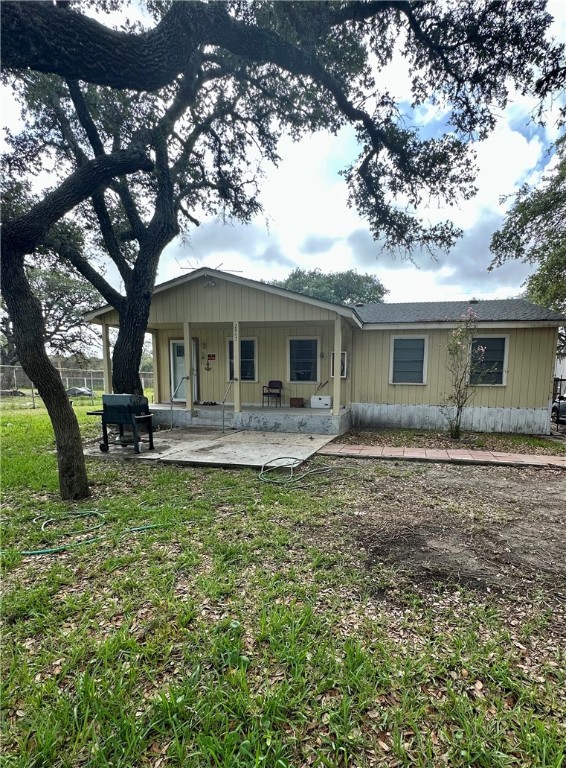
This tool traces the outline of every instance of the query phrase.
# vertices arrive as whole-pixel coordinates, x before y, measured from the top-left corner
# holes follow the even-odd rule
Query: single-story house
[[[341,434],[352,426],[369,427],[385,426],[446,429],[446,420],[440,407],[450,387],[447,372],[447,343],[451,333],[471,305],[477,317],[477,344],[483,346],[490,372],[474,386],[474,396],[464,415],[463,427],[479,431],[548,433],[558,327],[566,322],[564,316],[520,299],[373,304],[350,306],[337,305],[225,272],[203,268],[155,287],[147,329],[153,339],[155,420],[183,425],[215,423],[220,405],[229,426],[245,429]],[[116,310],[107,306],[89,313],[88,320],[102,325],[106,392],[110,392],[111,364],[108,328],[119,325]],[[282,382],[281,398],[264,399],[263,388],[271,381]]]

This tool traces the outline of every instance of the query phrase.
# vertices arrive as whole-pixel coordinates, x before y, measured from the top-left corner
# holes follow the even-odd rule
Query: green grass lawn
[[[93,497],[75,505],[58,501],[52,434],[44,411],[3,413],[2,435],[3,549],[2,766],[182,767],[429,766],[563,766],[565,753],[566,691],[564,648],[552,634],[544,595],[524,606],[518,598],[501,599],[453,585],[401,586],[390,600],[378,600],[376,585],[397,582],[397,574],[374,566],[370,571],[345,513],[357,484],[375,484],[400,467],[364,461],[363,469],[333,474],[325,485],[292,489],[259,482],[257,472],[150,466],[141,463],[88,461]],[[89,509],[104,515],[104,526],[84,535],[98,540],[56,555],[22,557],[20,550],[47,549],[82,538],[79,532],[102,518],[59,519]],[[77,411],[86,436],[98,435],[99,420],[85,416],[86,408]],[[419,468],[406,467],[407,485]],[[147,524],[163,527],[132,531]]]

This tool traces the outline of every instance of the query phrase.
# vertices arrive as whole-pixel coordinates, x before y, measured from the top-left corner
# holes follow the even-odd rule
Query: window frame
[[[243,383],[258,383],[259,379],[258,368],[258,336],[251,337],[247,336],[240,338],[240,344],[245,341],[252,341],[254,344],[254,367],[255,379],[241,379],[241,369],[240,371],[240,376],[239,380]],[[226,380],[228,384],[230,381],[230,342],[233,346],[233,336],[231,336],[226,339],[226,363],[227,367],[226,374]],[[241,358],[240,360],[240,367],[241,365]]]
[[[469,354],[471,359],[474,341],[476,339],[504,339],[504,348],[502,374],[502,379],[501,383],[473,383],[470,378],[470,386],[477,387],[502,387],[506,386],[507,382],[508,357],[509,351],[509,334],[484,333],[473,337],[470,346]]]
[[[427,386],[428,351],[429,337],[427,334],[419,334],[403,335],[399,334],[390,336],[390,354],[389,377],[389,384],[393,386]],[[422,366],[422,382],[409,382],[393,381],[394,367],[395,341],[399,339],[403,340],[424,339],[423,359]]]
[[[321,380],[321,336],[309,335],[307,336],[293,336],[287,337],[287,360],[286,383],[300,385],[311,385],[314,383],[319,383]],[[316,372],[316,378],[302,381],[300,380],[291,380],[291,361],[290,354],[292,341],[300,341],[302,340],[312,341],[315,340],[317,344],[316,359],[316,363],[317,367]]]

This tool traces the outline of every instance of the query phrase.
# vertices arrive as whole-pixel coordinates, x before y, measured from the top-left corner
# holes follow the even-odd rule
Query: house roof
[[[471,306],[479,322],[531,322],[566,321],[566,317],[552,310],[531,303],[522,299],[506,299],[502,300],[456,301],[438,302],[390,303],[378,303],[355,307],[355,311],[363,324],[391,324],[452,323],[460,321]]]
[[[202,267],[187,275],[181,276],[155,286],[154,293],[159,293],[202,278],[209,280],[217,278],[233,283],[253,287],[272,294],[283,296],[320,307],[334,310],[338,314],[350,319],[360,327],[397,325],[452,324],[459,322],[471,306],[479,323],[543,323],[555,325],[566,324],[566,317],[554,311],[531,303],[523,299],[431,302],[395,303],[382,302],[358,306],[335,304],[310,297],[306,295],[240,276],[208,268]],[[85,318],[91,321],[111,310],[111,306],[107,305],[85,313]]]

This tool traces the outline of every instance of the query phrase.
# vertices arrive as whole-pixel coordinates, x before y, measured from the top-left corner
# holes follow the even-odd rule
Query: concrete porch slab
[[[156,462],[181,465],[231,467],[253,467],[260,468],[265,464],[281,457],[295,457],[303,462],[333,439],[334,435],[304,434],[300,433],[232,431],[222,432],[217,429],[184,429],[161,430],[154,433],[155,450],[150,451],[145,441],[142,446],[142,452],[136,455],[131,446],[124,447],[111,443],[109,453],[102,453],[96,444],[88,447],[85,451],[86,455],[105,460],[128,460]]]

